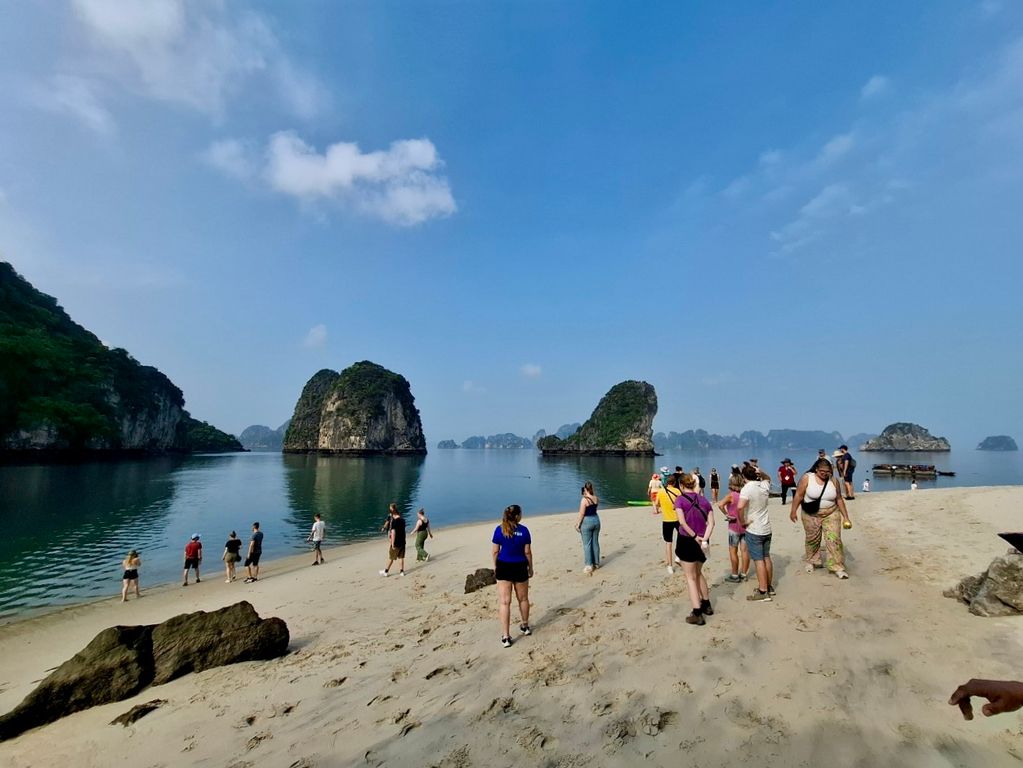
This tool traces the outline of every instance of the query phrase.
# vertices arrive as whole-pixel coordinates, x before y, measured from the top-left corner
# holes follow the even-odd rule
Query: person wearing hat
[[[791,489],[794,494],[796,486],[796,470],[790,458],[784,458],[778,469],[778,475],[781,485],[781,501],[782,505],[786,505],[787,495]]]
[[[139,579],[138,570],[141,566],[141,560],[136,549],[131,549],[127,556],[122,562],[123,571],[122,584],[122,602],[126,602],[129,589],[133,586],[137,598],[141,597],[139,586]]]
[[[183,581],[182,586],[188,586],[188,575],[190,567],[195,569],[195,579],[196,583],[200,583],[200,565],[202,558],[202,545],[200,541],[200,535],[194,532],[184,549],[184,560]]]

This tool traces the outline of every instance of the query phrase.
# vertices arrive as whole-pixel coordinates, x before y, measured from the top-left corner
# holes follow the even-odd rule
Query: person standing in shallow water
[[[584,558],[584,573],[590,574],[600,566],[600,555],[599,538],[601,523],[597,511],[599,500],[595,493],[591,482],[587,481],[582,488],[576,530],[581,534]]]
[[[122,581],[122,602],[126,602],[129,589],[133,587],[137,598],[141,597],[139,586],[139,576],[138,571],[141,566],[141,560],[136,550],[132,549],[122,563],[123,570]]]
[[[504,648],[512,647],[510,628],[511,598],[513,589],[519,606],[521,621],[519,629],[523,636],[532,635],[529,623],[529,580],[533,575],[533,562],[530,531],[521,523],[522,512],[519,505],[512,504],[504,510],[502,521],[495,529],[492,538],[492,555],[499,600],[498,617],[502,633],[501,643]]]
[[[426,515],[424,508],[420,508],[417,512],[417,521],[412,533],[416,534],[415,545],[417,552],[417,562],[425,562],[429,560],[430,556],[425,549],[425,544],[427,537],[433,538],[432,530],[430,527],[430,522]]]

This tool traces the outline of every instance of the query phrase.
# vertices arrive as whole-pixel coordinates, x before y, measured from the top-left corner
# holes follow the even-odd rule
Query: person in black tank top
[[[582,488],[576,530],[580,532],[582,538],[584,559],[584,573],[591,574],[600,564],[599,534],[601,525],[597,511],[599,500],[595,493],[591,482],[587,481]]]

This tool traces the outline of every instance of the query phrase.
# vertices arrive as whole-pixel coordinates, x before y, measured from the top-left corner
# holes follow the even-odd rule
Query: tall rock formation
[[[338,373],[322,369],[307,383],[298,402],[284,442],[283,452],[312,452],[362,455],[383,454],[426,454],[426,444],[421,422],[408,381],[403,377],[369,361],[361,361]]]
[[[156,368],[139,364],[126,350],[106,347],[95,335],[73,321],[53,297],[43,294],[21,277],[9,263],[0,262],[0,455],[10,457],[59,458],[65,455],[129,452],[157,453],[178,451],[241,450],[241,445],[231,436],[193,418],[185,411],[183,392]]]
[[[934,452],[951,451],[950,442],[945,438],[932,436],[928,430],[916,424],[899,422],[889,425],[883,431],[881,435],[866,442],[859,450],[864,451],[903,452]]]
[[[657,411],[657,397],[653,386],[645,382],[630,380],[615,385],[601,400],[589,419],[573,434],[564,440],[552,435],[541,438],[537,444],[545,456],[577,454],[598,455],[654,455],[652,424]]]

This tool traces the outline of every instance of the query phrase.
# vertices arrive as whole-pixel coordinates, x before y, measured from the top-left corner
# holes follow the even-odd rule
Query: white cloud
[[[873,75],[862,87],[860,93],[861,99],[866,100],[880,95],[888,91],[890,84],[889,78],[881,75]]]
[[[228,99],[253,78],[263,77],[274,86],[279,100],[297,117],[307,118],[317,113],[325,97],[322,87],[310,76],[301,72],[288,58],[265,18],[253,12],[243,12],[235,20],[228,17],[225,3],[189,3],[184,0],[150,0],[146,2],[124,2],[120,0],[72,0],[75,13],[97,51],[105,57],[104,63],[111,79],[158,99],[182,105],[216,116],[223,115]]]
[[[214,142],[201,156],[208,164],[227,175],[243,180],[248,180],[255,176],[258,170],[257,163],[252,146],[247,142],[231,139]]]
[[[457,210],[447,179],[434,173],[443,165],[432,142],[425,138],[392,142],[388,150],[363,153],[356,143],[340,142],[329,145],[322,155],[292,132],[281,132],[271,136],[267,151],[267,164],[262,173],[272,189],[305,201],[325,199],[353,206],[365,213],[398,225],[414,225],[432,218],[448,216]]]
[[[326,344],[328,335],[327,328],[324,324],[318,324],[309,330],[303,342],[303,346],[307,348],[321,348]]]
[[[102,103],[98,95],[99,85],[94,81],[74,76],[62,75],[55,75],[44,84],[35,87],[32,94],[35,105],[49,111],[70,116],[95,133],[102,136],[109,136],[116,132],[116,124],[113,116]]]
[[[1000,13],[1003,8],[1003,3],[999,0],[984,0],[980,4],[980,8],[983,15],[990,18]]]
[[[533,363],[526,363],[521,368],[521,372],[524,377],[534,379],[540,377],[542,373],[542,369],[540,365]]]
[[[747,176],[740,176],[727,185],[721,192],[722,196],[731,200],[735,200],[744,195],[749,190],[752,185],[751,179]]]
[[[762,152],[758,160],[759,165],[764,168],[769,168],[777,166],[783,160],[783,153],[779,150],[775,149]]]
[[[462,392],[469,394],[481,394],[486,392],[485,388],[477,384],[471,380],[464,380],[462,387]]]
[[[852,133],[839,134],[830,139],[822,148],[819,153],[817,159],[819,164],[828,165],[836,161],[847,154],[855,145],[855,139]]]

